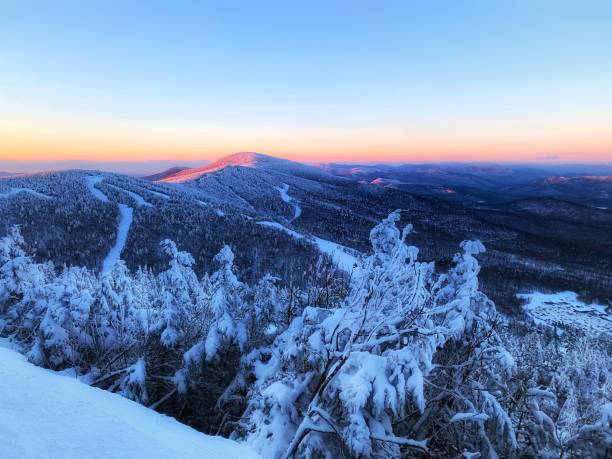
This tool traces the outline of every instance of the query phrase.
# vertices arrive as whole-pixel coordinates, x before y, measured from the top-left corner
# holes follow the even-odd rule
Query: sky
[[[341,1],[113,1],[57,1],[3,0],[0,21],[0,170],[28,161],[148,162],[193,164],[240,151],[256,151],[303,161],[392,162],[457,161],[539,162],[612,162],[612,3],[608,1],[521,0]]]

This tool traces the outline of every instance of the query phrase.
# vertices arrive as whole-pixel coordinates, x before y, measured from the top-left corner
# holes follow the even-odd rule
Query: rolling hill
[[[488,165],[406,167],[401,175],[399,166],[312,166],[256,153],[237,153],[200,168],[164,171],[155,181],[95,171],[70,171],[0,179],[0,209],[3,213],[0,230],[4,232],[11,224],[19,224],[36,257],[60,264],[80,264],[101,269],[111,253],[124,259],[133,270],[144,265],[158,270],[166,263],[158,248],[160,241],[169,237],[194,255],[199,270],[210,270],[214,255],[225,242],[235,249],[240,275],[248,280],[268,271],[284,279],[305,276],[321,254],[335,256],[334,243],[351,255],[367,252],[369,229],[392,210],[403,209],[401,221],[415,225],[412,241],[421,248],[421,258],[448,265],[461,240],[479,238],[489,250],[482,260],[484,288],[501,309],[517,310],[516,293],[530,289],[571,289],[604,301],[612,288],[612,243],[609,238],[612,214],[599,206],[580,202],[580,194],[571,187],[568,192],[576,199],[552,196],[533,187],[535,172]],[[415,183],[406,185],[407,173]],[[597,185],[609,183],[598,179]]]

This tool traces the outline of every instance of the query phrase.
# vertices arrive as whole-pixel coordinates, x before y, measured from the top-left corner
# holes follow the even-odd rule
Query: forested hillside
[[[36,364],[58,370],[69,369],[90,385],[109,390],[170,415],[207,433],[220,433],[249,444],[264,457],[479,457],[559,456],[602,457],[610,447],[611,387],[609,336],[584,335],[570,328],[560,335],[556,330],[500,316],[491,300],[479,289],[477,259],[486,249],[480,241],[463,241],[448,270],[437,271],[434,263],[419,261],[419,249],[407,244],[414,227],[397,228],[400,211],[392,213],[370,231],[371,253],[353,268],[348,285],[335,279],[297,289],[288,287],[270,274],[248,284],[236,276],[233,251],[227,244],[214,256],[215,269],[198,276],[194,270],[195,259],[170,239],[162,240],[158,250],[166,266],[157,273],[145,267],[131,272],[121,260],[101,274],[82,266],[56,267],[50,262],[39,263],[24,251],[24,240],[16,226],[0,242],[0,330]]]

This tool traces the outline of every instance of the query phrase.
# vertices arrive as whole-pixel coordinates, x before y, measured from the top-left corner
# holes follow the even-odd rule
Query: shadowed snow
[[[258,455],[248,447],[224,438],[205,435],[175,420],[115,394],[86,385],[77,379],[37,367],[27,362],[24,357],[6,347],[5,342],[0,342],[0,391],[3,395],[0,404],[0,457],[16,459],[73,459],[86,458],[109,459],[114,458],[181,459],[257,459]]]

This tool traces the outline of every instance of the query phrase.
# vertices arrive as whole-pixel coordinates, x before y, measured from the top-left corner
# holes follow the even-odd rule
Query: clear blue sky
[[[301,159],[507,159],[536,160],[547,155],[570,161],[612,159],[612,1],[249,1],[2,1],[0,20],[0,138],[0,159],[209,159],[238,150],[256,150]]]

